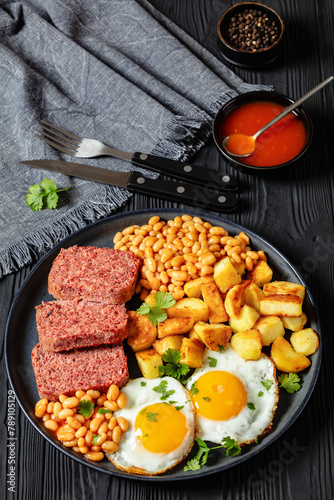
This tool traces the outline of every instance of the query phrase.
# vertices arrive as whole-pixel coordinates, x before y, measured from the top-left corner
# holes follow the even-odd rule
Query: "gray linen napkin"
[[[119,149],[146,152],[177,159],[187,159],[202,146],[209,136],[213,117],[223,102],[247,88],[235,74],[144,0],[36,0],[16,2],[8,0],[0,0],[0,86],[2,98],[0,109],[0,277],[32,262],[69,234],[86,225],[110,214],[126,202],[130,194],[127,190],[26,167],[19,164],[21,160],[41,158],[58,159],[71,159],[46,145],[35,136],[39,120],[45,119],[79,135],[98,139]],[[25,196],[31,184],[39,183],[45,177],[52,178],[58,187],[71,187],[62,197],[59,209],[34,212],[26,205]],[[132,167],[119,160],[105,157],[98,160],[83,160],[88,163],[115,170],[126,170]]]

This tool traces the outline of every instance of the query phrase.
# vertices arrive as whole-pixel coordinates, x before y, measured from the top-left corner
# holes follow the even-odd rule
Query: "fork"
[[[131,153],[112,148],[95,139],[84,138],[66,131],[61,128],[46,121],[42,120],[40,124],[41,128],[37,130],[36,136],[54,148],[66,154],[81,158],[91,158],[105,155],[115,157],[130,162],[135,165],[167,175],[185,180],[193,184],[203,185],[207,185],[216,190],[233,190],[237,189],[237,182],[236,178],[226,173],[217,172],[207,168],[197,166],[184,162],[169,159],[161,157],[138,152]]]

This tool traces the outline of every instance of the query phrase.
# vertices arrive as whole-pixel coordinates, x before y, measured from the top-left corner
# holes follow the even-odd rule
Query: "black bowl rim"
[[[308,149],[312,141],[313,135],[313,123],[309,114],[300,106],[296,108],[293,112],[303,119],[303,123],[306,124],[306,131],[308,135],[305,145],[298,155],[287,162],[272,166],[255,166],[240,162],[228,154],[222,147],[218,135],[218,123],[220,124],[221,117],[227,107],[232,105],[240,100],[242,103],[247,101],[250,96],[254,100],[259,99],[266,100],[267,96],[269,101],[277,99],[284,100],[289,105],[295,102],[293,99],[281,93],[271,90],[261,90],[259,91],[253,91],[240,94],[231,99],[222,106],[215,116],[212,126],[212,135],[216,146],[218,150],[229,162],[234,167],[241,167],[246,170],[255,170],[261,172],[270,171],[285,167],[297,161]]]
[[[265,54],[269,52],[278,47],[282,40],[285,29],[285,24],[283,20],[279,14],[272,8],[268,6],[258,2],[249,2],[245,1],[245,2],[238,3],[233,5],[226,10],[224,12],[219,20],[217,24],[217,33],[220,41],[229,49],[236,54],[242,54],[246,55],[250,57],[258,56],[260,54]],[[265,10],[269,11],[273,15],[278,19],[281,30],[280,36],[273,44],[266,48],[252,52],[247,51],[245,50],[239,49],[232,45],[224,38],[221,30],[221,26],[227,15],[234,10],[238,10],[242,5],[245,9],[247,5],[250,6],[258,6]]]

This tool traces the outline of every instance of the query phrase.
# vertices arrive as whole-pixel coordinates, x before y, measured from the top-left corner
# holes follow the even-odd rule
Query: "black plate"
[[[184,463],[180,464],[166,473],[156,476],[142,476],[121,471],[106,460],[94,463],[87,460],[84,456],[64,447],[48,433],[41,422],[34,414],[34,406],[39,399],[31,359],[31,351],[38,341],[35,319],[35,306],[41,303],[52,299],[47,290],[47,278],[52,262],[62,247],[68,247],[76,244],[83,246],[106,246],[113,247],[113,236],[119,231],[133,224],[145,225],[151,216],[158,215],[166,221],[180,214],[174,210],[146,211],[136,212],[109,217],[86,227],[63,240],[42,259],[33,269],[21,287],[12,305],[7,324],[5,338],[5,359],[9,378],[21,408],[34,427],[54,446],[69,457],[96,470],[117,476],[140,479],[147,481],[171,481],[182,480],[210,474],[238,465],[263,450],[280,436],[296,419],[306,404],[314,388],[320,367],[321,357],[321,340],[319,349],[312,357],[311,367],[301,374],[302,388],[297,393],[290,395],[281,389],[279,405],[275,416],[273,431],[260,440],[258,444],[246,447],[238,457],[226,458],[224,450],[216,450],[209,454],[208,462],[201,470],[184,472]],[[207,222],[224,227],[232,236],[243,231],[250,237],[252,249],[265,251],[270,265],[274,272],[273,279],[285,280],[306,285],[294,267],[276,248],[256,234],[232,222],[208,214],[188,212],[193,216],[197,215]],[[316,331],[321,339],[320,326],[314,302],[307,289],[303,308],[308,318],[307,325]],[[138,372],[130,357],[129,365],[130,375],[137,376]]]

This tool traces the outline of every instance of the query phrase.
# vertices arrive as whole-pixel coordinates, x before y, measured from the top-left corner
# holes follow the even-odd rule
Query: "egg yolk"
[[[239,378],[228,372],[215,370],[203,374],[196,382],[196,388],[198,391],[194,396],[192,393],[192,399],[196,408],[198,413],[207,418],[213,420],[227,420],[238,415],[242,409],[247,405],[247,392],[245,387]]]
[[[178,448],[182,443],[188,431],[186,419],[182,412],[176,409],[173,405],[161,403],[155,403],[146,407],[138,413],[135,423],[135,430],[137,434],[137,439],[141,441],[142,445],[148,450],[155,453],[168,453]]]

